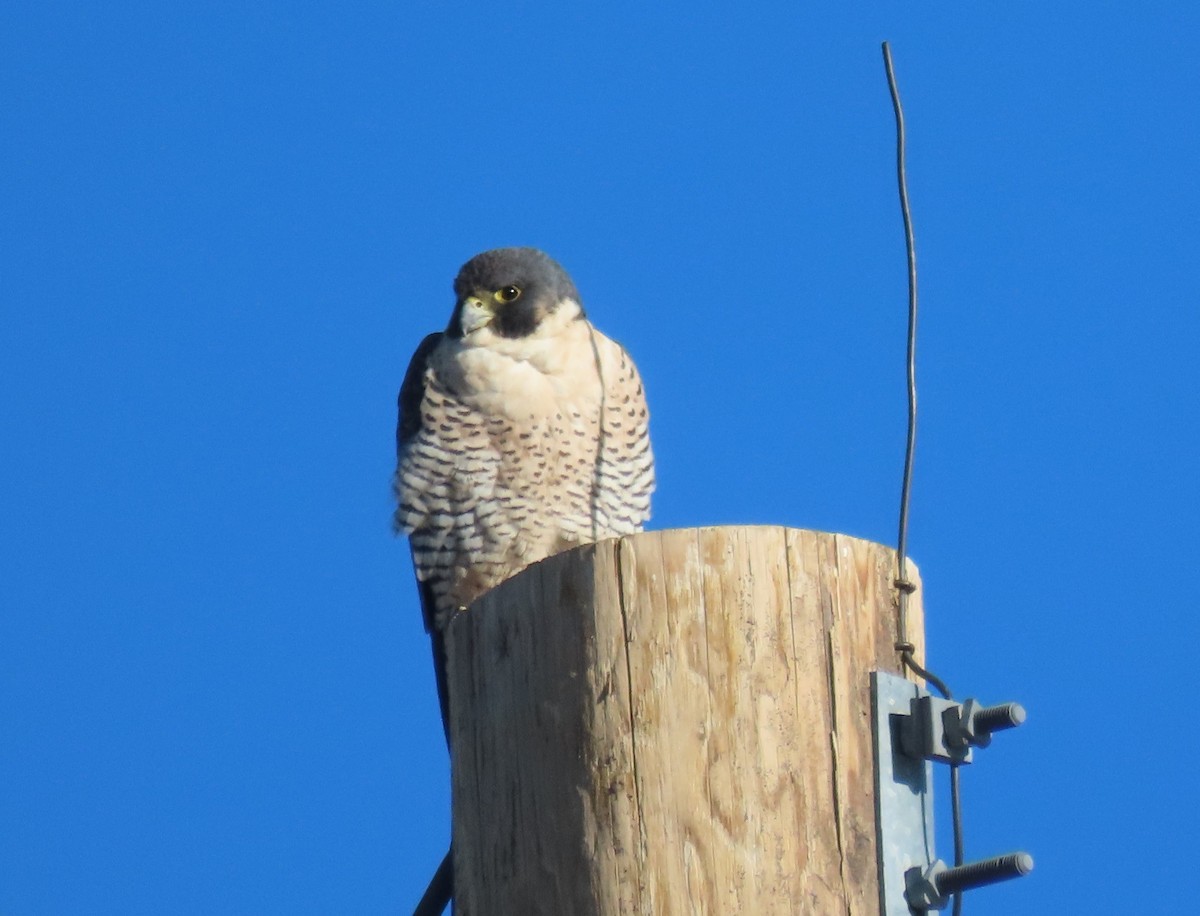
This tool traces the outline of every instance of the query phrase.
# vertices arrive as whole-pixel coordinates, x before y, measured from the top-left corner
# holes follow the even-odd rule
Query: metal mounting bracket
[[[985,707],[973,698],[960,703],[923,693],[912,701],[909,715],[901,719],[900,732],[902,750],[909,756],[953,764],[964,764],[973,762],[973,747],[985,748],[989,746],[994,732],[1013,728],[1023,723],[1026,717],[1025,709],[1015,702]]]
[[[1029,874],[1034,859],[1024,851],[949,868],[935,856],[932,794],[932,761],[956,765],[971,762],[973,747],[988,747],[993,732],[1016,727],[1025,721],[1025,710],[1015,702],[985,708],[972,698],[960,703],[931,696],[927,691],[902,677],[878,671],[871,674],[880,901],[881,916],[907,916],[945,907],[954,893]]]
[[[913,916],[906,897],[906,873],[915,867],[923,873],[935,860],[933,802],[932,795],[932,763],[922,757],[908,755],[901,745],[901,726],[910,716],[914,700],[929,696],[926,691],[906,679],[884,672],[871,672],[871,685],[873,716],[872,726],[876,765],[875,775],[877,839],[879,854],[880,916]]]

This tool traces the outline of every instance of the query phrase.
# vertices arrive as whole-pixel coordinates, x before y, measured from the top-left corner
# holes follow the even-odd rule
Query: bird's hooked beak
[[[463,298],[460,321],[463,334],[468,335],[490,323],[495,316],[491,301],[473,294]]]

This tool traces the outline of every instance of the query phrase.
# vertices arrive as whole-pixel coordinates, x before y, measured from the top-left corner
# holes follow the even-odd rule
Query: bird
[[[645,391],[638,370],[626,350],[591,324],[576,286],[564,268],[543,251],[528,247],[505,247],[479,253],[464,264],[454,280],[454,306],[446,330],[425,336],[411,359],[399,393],[394,528],[408,537],[425,626],[431,640],[437,690],[447,744],[451,739],[445,651],[445,628],[481,595],[533,563],[576,546],[640,531],[649,518],[655,475]],[[452,858],[448,854],[417,912],[438,912],[452,879]]]
[[[640,531],[648,519],[655,480],[646,398],[639,372],[625,349],[591,325],[574,282],[561,265],[539,249],[514,246],[482,252],[465,263],[454,281],[455,304],[446,330],[426,336],[411,359],[398,399],[395,529],[408,535],[426,629],[438,644],[450,619],[488,590],[533,563],[574,546]],[[444,657],[435,657],[440,701],[446,715]]]

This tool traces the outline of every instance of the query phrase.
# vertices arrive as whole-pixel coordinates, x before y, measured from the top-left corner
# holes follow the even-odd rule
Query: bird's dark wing
[[[405,375],[398,397],[398,421],[396,431],[396,441],[398,456],[419,433],[422,427],[421,408],[425,391],[425,374],[429,355],[442,339],[443,333],[439,332],[426,336],[413,355]],[[449,746],[449,716],[444,638],[434,622],[434,597],[430,583],[418,580],[417,584],[425,626],[430,635],[437,691],[446,741]],[[414,916],[440,916],[453,897],[453,851],[447,853],[415,911]]]
[[[436,625],[428,622],[428,630],[430,638],[437,692],[446,740],[448,746],[450,739],[447,673],[447,665],[444,635]],[[417,581],[417,585],[423,613],[427,622],[433,621],[433,606],[434,599],[431,586],[426,582]]]
[[[426,336],[413,355],[405,375],[398,397],[398,420],[396,434],[398,454],[418,435],[422,426],[421,408],[425,390],[425,374],[429,355],[442,339],[443,333],[437,332]],[[430,583],[418,580],[417,584],[424,623],[430,635],[438,697],[447,741],[449,741],[448,702],[444,637],[435,623],[434,595]]]
[[[435,332],[426,336],[418,347],[410,361],[398,396],[398,421],[396,435],[398,452],[421,430],[421,404],[424,396],[425,382],[425,371],[429,355],[445,335],[441,332]]]
[[[442,339],[443,334],[438,332],[427,335],[418,347],[410,361],[398,395],[398,419],[396,433],[398,464],[402,459],[405,449],[422,430],[422,404],[425,392],[425,375],[429,355]],[[435,627],[433,595],[427,583],[418,581],[424,623],[427,630],[432,633]],[[414,569],[416,566],[416,558],[414,554]]]

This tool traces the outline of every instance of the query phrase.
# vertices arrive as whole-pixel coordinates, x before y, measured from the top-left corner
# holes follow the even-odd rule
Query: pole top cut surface
[[[536,564],[485,595],[448,627],[457,906],[460,914],[717,914],[876,913],[878,905],[869,672],[899,672],[894,550],[844,535],[763,526],[707,528],[650,532],[585,546]],[[910,600],[908,638],[924,657],[920,590]]]

